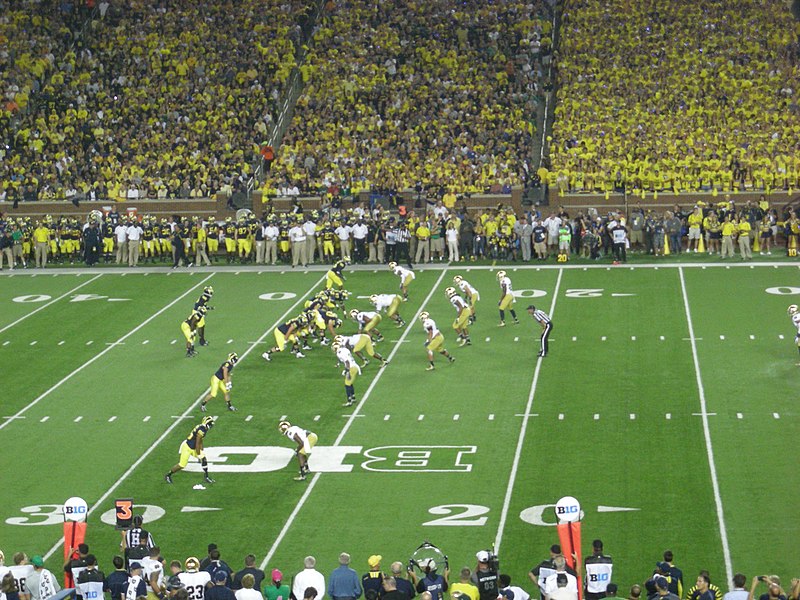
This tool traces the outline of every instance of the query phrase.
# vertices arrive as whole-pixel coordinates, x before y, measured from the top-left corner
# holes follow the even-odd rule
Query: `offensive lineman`
[[[448,287],[444,292],[458,314],[455,319],[452,326],[458,335],[458,346],[471,345],[471,341],[467,327],[470,319],[470,309],[466,301],[457,294],[456,289],[452,287]]]
[[[194,427],[187,437],[182,443],[179,450],[180,456],[179,462],[173,466],[164,478],[167,483],[173,484],[173,474],[185,468],[188,463],[190,457],[197,458],[201,463],[204,473],[204,480],[207,484],[216,482],[209,476],[208,469],[207,460],[203,451],[204,439],[210,428],[214,426],[214,420],[212,416],[207,416],[202,419],[201,423]]]
[[[513,308],[514,300],[513,291],[511,281],[504,270],[497,272],[497,277],[501,290],[500,300],[498,301],[500,320],[499,327],[505,327],[505,310],[509,310],[513,319],[515,325],[519,325],[519,321]]]
[[[318,441],[317,435],[312,432],[293,425],[287,421],[280,421],[278,428],[279,432],[298,445],[295,450],[299,465],[299,475],[294,478],[297,481],[304,481],[309,473],[308,461],[311,451]]]
[[[446,357],[451,364],[456,360],[444,347],[444,338],[434,321],[430,317],[429,312],[423,312],[418,316],[422,323],[423,327],[427,334],[427,339],[424,344],[427,354],[429,365],[425,370],[430,371],[435,370],[434,360],[434,351],[438,352]]]
[[[209,400],[216,398],[219,389],[222,388],[225,401],[230,412],[238,410],[231,404],[230,395],[232,388],[231,373],[239,359],[238,354],[232,351],[211,378],[210,391],[208,395],[202,400],[200,408],[202,412],[206,412],[206,406]]]

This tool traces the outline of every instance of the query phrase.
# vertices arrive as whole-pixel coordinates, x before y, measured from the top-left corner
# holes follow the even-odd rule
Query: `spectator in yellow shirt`
[[[702,212],[699,206],[695,206],[691,214],[687,217],[688,231],[688,252],[698,252],[698,247],[701,236],[701,227],[703,220]]]
[[[47,263],[49,242],[50,240],[50,229],[44,224],[37,221],[36,226],[33,232],[34,245],[36,268],[45,268]]]
[[[740,252],[742,260],[752,259],[752,252],[750,244],[750,236],[752,228],[750,224],[743,214],[738,222],[738,240]]]

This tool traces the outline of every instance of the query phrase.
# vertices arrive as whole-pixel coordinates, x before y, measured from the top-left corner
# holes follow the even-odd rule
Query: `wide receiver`
[[[294,478],[297,481],[304,481],[309,473],[308,461],[311,451],[318,441],[317,434],[292,425],[289,421],[280,421],[278,428],[279,432],[296,444],[295,453],[298,459],[299,467],[299,475]]]
[[[795,343],[800,353],[800,311],[797,305],[793,304],[788,307],[787,311],[791,319],[793,324],[797,330],[795,338]],[[796,366],[800,366],[800,362],[798,362]]]
[[[202,412],[206,412],[206,406],[209,400],[216,398],[218,391],[222,389],[228,411],[236,411],[236,408],[231,404],[230,395],[232,387],[231,373],[239,359],[237,353],[233,352],[228,355],[227,360],[222,363],[211,379],[209,394],[202,400],[200,408]]]
[[[164,478],[167,483],[172,484],[173,480],[172,478],[173,474],[185,468],[188,463],[190,457],[194,457],[200,461],[204,472],[204,480],[208,483],[214,483],[214,481],[209,475],[207,461],[203,449],[205,436],[215,423],[213,417],[207,416],[202,419],[201,423],[194,427],[187,437],[182,443],[179,450],[180,454],[179,462],[171,468]]]

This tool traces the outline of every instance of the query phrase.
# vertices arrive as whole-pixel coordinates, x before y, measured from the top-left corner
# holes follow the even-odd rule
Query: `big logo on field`
[[[472,471],[472,465],[468,460],[470,454],[476,454],[477,446],[384,446],[366,449],[361,446],[318,446],[313,449],[309,462],[311,471],[328,473],[351,472],[357,466],[363,470],[379,472],[466,472]],[[222,446],[205,448],[205,455],[215,473],[247,472],[256,473],[279,471],[295,464],[295,454],[293,449],[279,446]],[[202,470],[199,463],[192,462],[186,467],[187,471],[198,472]]]

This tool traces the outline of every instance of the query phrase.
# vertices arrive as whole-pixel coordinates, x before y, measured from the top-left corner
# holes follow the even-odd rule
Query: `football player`
[[[237,243],[236,241],[237,227],[233,222],[232,217],[227,217],[223,231],[226,251],[227,263],[229,264],[233,262],[236,253]]]
[[[505,310],[509,310],[515,325],[519,325],[519,321],[513,308],[514,302],[513,290],[510,278],[507,275],[506,271],[502,270],[497,272],[497,277],[501,290],[500,300],[498,301],[500,320],[499,327],[503,327],[506,325],[505,320]]]
[[[191,589],[191,596],[192,600],[204,600],[207,587],[211,582],[211,576],[209,571],[203,570],[199,570],[200,562],[196,557],[188,557],[185,562],[185,571],[179,572],[177,576],[183,586],[187,591]]]
[[[429,364],[426,370],[431,371],[435,369],[433,358],[434,358],[434,351],[438,352],[446,357],[451,364],[456,360],[444,347],[444,338],[433,319],[431,319],[428,312],[423,312],[418,316],[428,337],[424,343],[427,353]]]
[[[404,301],[408,301],[408,287],[415,278],[414,272],[409,269],[400,266],[395,262],[393,261],[388,263],[388,266],[391,271],[400,278],[400,287]]]
[[[172,467],[168,473],[164,476],[165,481],[171,485],[173,482],[172,475],[186,467],[190,457],[194,457],[200,461],[204,472],[204,481],[207,483],[214,483],[214,481],[209,475],[207,461],[203,451],[204,439],[210,428],[214,426],[214,419],[210,416],[205,416],[200,423],[193,428],[187,437],[182,443],[179,450],[180,458],[178,463]]]
[[[181,323],[181,329],[186,339],[186,357],[193,357],[197,355],[194,346],[194,341],[197,334],[197,329],[198,323],[202,320],[207,311],[207,307],[203,306],[195,310],[194,309],[187,319]]]
[[[476,314],[475,307],[480,298],[479,292],[468,282],[460,275],[456,275],[453,279],[454,284],[464,295],[470,307],[470,314],[469,323],[472,324],[476,321]]]
[[[267,361],[271,361],[271,354],[277,352],[282,352],[285,348],[287,341],[292,343],[292,348],[291,352],[298,358],[305,358],[305,355],[300,352],[297,335],[301,329],[307,326],[309,322],[308,316],[304,313],[278,326],[274,331],[274,335],[276,342],[276,346],[266,352],[262,353],[262,357]]]
[[[376,311],[386,310],[387,316],[396,322],[398,328],[403,327],[405,322],[399,314],[398,309],[402,300],[401,296],[396,294],[372,294],[369,299],[371,303],[375,306]]]
[[[338,335],[334,338],[334,342],[348,349],[362,360],[362,367],[366,367],[369,362],[362,354],[362,350],[365,350],[368,355],[381,361],[381,367],[387,366],[388,362],[379,353],[375,352],[371,337],[367,334],[361,333],[349,336]]]
[[[294,478],[297,481],[304,481],[309,473],[308,461],[311,451],[318,441],[317,435],[312,432],[293,425],[287,421],[280,421],[278,428],[279,432],[285,436],[297,445],[295,452],[298,459],[299,469],[299,475]]]
[[[319,317],[316,322],[319,331],[320,341],[321,345],[327,345],[328,343],[325,333],[329,333],[332,340],[336,335],[336,328],[342,327],[342,321],[335,312],[328,310],[318,310],[317,313]]]
[[[359,327],[359,333],[363,332],[369,334],[375,343],[383,341],[383,337],[377,328],[377,325],[381,322],[382,318],[378,312],[370,311],[359,311],[356,309],[352,309],[349,313],[350,317],[355,320]]]
[[[201,295],[195,303],[193,308],[196,310],[202,306],[208,310],[212,310],[215,308],[208,304],[213,296],[214,291],[212,286],[205,286]],[[204,333],[205,325],[205,314],[197,326],[197,331],[199,339],[199,344],[202,346],[207,346],[208,342],[206,341]]]
[[[343,288],[343,282],[345,278],[342,273],[342,272],[346,267],[349,262],[349,259],[343,259],[335,262],[326,275],[326,289],[330,289],[334,287]]]
[[[453,323],[452,327],[458,333],[458,346],[471,345],[471,341],[467,326],[469,322],[470,314],[470,310],[466,301],[457,294],[456,289],[452,287],[448,287],[445,291],[447,297],[457,312],[457,316]]]
[[[236,408],[231,404],[230,395],[232,388],[231,373],[239,359],[238,354],[232,351],[211,378],[210,391],[206,398],[202,400],[200,408],[202,412],[206,412],[206,405],[208,401],[216,397],[220,388],[222,388],[228,411],[236,411]]]
[[[351,406],[355,403],[354,383],[357,376],[361,374],[360,368],[356,362],[348,348],[340,344],[333,342],[332,349],[339,362],[344,368],[342,374],[344,377],[344,381],[346,396],[346,402],[342,405],[346,407]]]
[[[795,343],[798,348],[798,351],[800,351],[800,311],[797,305],[793,304],[788,307],[787,311],[791,320],[797,331],[795,338]],[[800,366],[800,362],[798,362],[796,366]]]

